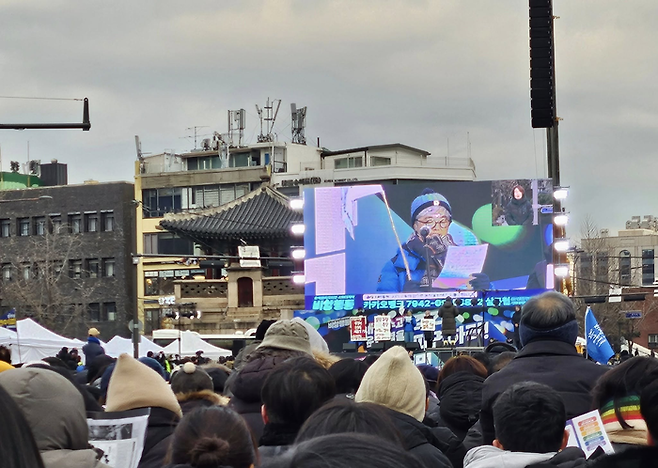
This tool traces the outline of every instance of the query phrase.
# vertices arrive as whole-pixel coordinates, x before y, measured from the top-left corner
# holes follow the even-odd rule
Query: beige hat
[[[98,329],[93,327],[89,329],[88,334],[89,336],[93,336],[96,337],[100,336],[100,333]]]
[[[268,347],[303,352],[311,355],[312,351],[308,333],[304,325],[300,323],[289,320],[280,320],[269,327],[261,343],[258,348]]]
[[[355,396],[355,402],[366,402],[378,404],[398,412],[406,414],[422,422],[425,416],[426,404],[426,388],[423,376],[410,359],[406,350],[400,346],[396,346],[386,351],[370,367],[366,372]]]
[[[139,408],[154,407],[164,408],[182,416],[181,408],[171,388],[157,372],[125,353],[119,356],[109,382],[106,401],[106,411],[125,411]]]

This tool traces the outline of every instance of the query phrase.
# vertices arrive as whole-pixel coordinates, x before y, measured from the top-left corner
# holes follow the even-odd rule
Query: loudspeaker
[[[555,93],[554,84],[554,75],[553,15],[552,0],[529,0],[530,47],[530,57],[531,119],[533,128],[548,128],[554,126],[556,115],[554,97]]]
[[[404,347],[405,346],[405,342],[403,341],[386,341],[388,342],[384,342],[384,349],[387,350],[395,346],[400,346]]]
[[[421,348],[418,342],[414,341],[415,342],[406,342],[405,345],[405,349],[409,351],[415,351]]]
[[[383,342],[379,342],[377,343],[373,343],[373,344],[369,349],[369,351],[374,352],[380,352],[384,351],[384,344]]]
[[[357,350],[357,344],[355,343],[350,343],[352,342],[348,343],[344,343],[343,346],[343,352],[356,352]]]

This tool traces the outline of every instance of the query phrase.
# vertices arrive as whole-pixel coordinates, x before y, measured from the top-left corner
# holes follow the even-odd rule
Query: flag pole
[[[587,306],[586,311],[584,316],[584,320],[585,350],[585,359],[589,359],[587,335],[587,314],[589,310],[590,312],[591,306]]]

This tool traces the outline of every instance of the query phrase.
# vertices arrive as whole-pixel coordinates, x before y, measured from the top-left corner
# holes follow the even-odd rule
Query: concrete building
[[[599,321],[606,332],[614,337],[613,342],[617,344],[620,336],[628,338],[643,346],[654,348],[658,347],[658,297],[658,281],[655,260],[658,249],[658,219],[650,215],[632,217],[616,235],[610,235],[609,230],[603,228],[597,236],[582,240],[581,247],[573,256],[574,268],[574,293],[578,296],[600,296],[601,305],[594,305],[595,312],[599,311],[602,316]],[[609,298],[610,294],[622,296],[623,301],[615,302]],[[626,311],[635,311],[641,313],[628,315],[638,318],[626,318]],[[627,301],[641,296],[642,300]]]
[[[84,338],[89,327],[93,326],[99,329],[104,340],[118,334],[128,336],[127,322],[132,318],[135,309],[134,272],[131,254],[134,250],[135,206],[132,202],[134,191],[133,184],[126,182],[101,183],[90,182],[80,185],[65,185],[4,190],[0,191],[0,269],[1,273],[0,294],[2,313],[16,308],[17,318],[32,317],[43,325],[59,333]]]
[[[276,314],[303,305],[303,291],[290,285],[291,263],[283,259],[280,266],[275,266],[273,260],[265,265],[259,274],[237,275],[236,262],[229,262],[224,269],[201,263],[197,259],[208,253],[208,240],[197,233],[181,233],[162,221],[169,213],[189,213],[190,216],[224,217],[221,207],[241,198],[265,185],[277,190],[268,192],[268,197],[279,199],[280,195],[297,197],[305,187],[329,186],[359,183],[397,182],[403,180],[475,180],[475,166],[471,160],[432,158],[429,152],[401,144],[380,145],[336,151],[294,143],[266,142],[237,147],[228,147],[218,142],[212,147],[180,154],[167,153],[137,158],[135,178],[135,199],[143,208],[137,212],[137,290],[139,316],[145,323],[145,332],[165,326],[175,326],[168,316],[176,316],[171,305],[198,304],[203,318],[206,312],[230,314],[234,323],[239,323],[243,314],[243,326],[228,324],[234,329],[244,331],[264,316]],[[231,290],[238,294],[237,280],[249,276],[255,289],[251,306],[239,306],[239,298],[232,298]],[[222,321],[209,316],[201,321],[185,320],[181,326],[198,328],[208,332],[223,329]],[[289,257],[290,238],[286,240],[287,247],[276,250],[262,238],[258,243],[277,255],[267,254],[273,258]],[[282,304],[267,298],[285,290],[286,294],[294,292],[298,297]],[[218,288],[225,292],[211,307],[208,303],[207,286],[217,294]],[[191,293],[190,281],[205,282],[196,298]]]

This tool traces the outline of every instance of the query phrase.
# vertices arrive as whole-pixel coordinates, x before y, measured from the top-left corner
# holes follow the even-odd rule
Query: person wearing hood
[[[256,330],[254,337],[254,341],[242,348],[235,358],[233,368],[234,370],[239,371],[247,361],[248,356],[261,344],[269,327],[277,321],[274,320],[262,320]]]
[[[105,351],[101,344],[99,339],[100,333],[98,329],[94,328],[90,328],[88,332],[88,336],[87,343],[82,348],[85,355],[85,368],[89,369],[89,367],[99,355],[105,355]]]
[[[512,190],[512,196],[510,202],[505,206],[504,211],[505,219],[508,226],[518,226],[532,223],[533,219],[533,214],[532,203],[525,197],[525,189],[520,185],[516,185]]]
[[[440,372],[437,381],[437,395],[440,402],[439,413],[441,422],[446,425],[462,442],[471,427],[478,421],[479,417],[483,384],[488,375],[487,370],[480,362],[469,356],[464,355],[452,357],[448,360]]]
[[[232,395],[229,406],[244,417],[257,440],[262,436],[264,424],[261,414],[262,399],[261,391],[266,378],[273,369],[289,358],[303,356],[312,357],[312,351],[307,330],[303,324],[289,320],[279,320],[268,329],[262,343],[248,357],[248,361],[241,370],[232,374],[226,384]]]
[[[608,369],[585,359],[578,353],[575,347],[579,327],[573,303],[563,294],[554,291],[550,291],[533,297],[523,306],[520,325],[520,337],[523,348],[507,366],[486,379],[482,391],[482,404],[480,419],[484,444],[491,444],[494,438],[494,425],[492,413],[493,404],[500,395],[513,384],[526,381],[538,382],[549,386],[563,398],[568,419],[581,415],[591,410],[592,398],[590,393],[596,382]]]
[[[485,445],[471,449],[464,458],[464,468],[513,468],[548,467],[573,468],[586,466],[586,460],[583,451],[575,446],[565,449],[570,435],[565,429],[567,420],[565,406],[560,396],[548,386],[532,382],[523,382],[514,385],[502,393],[494,405],[493,412],[496,431],[493,446]]]
[[[89,445],[85,405],[82,396],[69,380],[52,370],[28,367],[6,371],[0,374],[0,384],[12,398],[21,410],[32,431],[45,468],[109,468],[99,460],[99,453]]]
[[[142,363],[127,354],[122,354],[118,358],[108,384],[106,403],[106,412],[124,411],[142,408],[150,408],[144,448],[138,468],[162,468],[172,434],[182,415],[181,409],[176,397],[170,387],[159,373]]]
[[[460,314],[458,308],[454,305],[451,297],[447,297],[443,305],[438,309],[438,314],[442,319],[441,329],[442,337],[444,341],[456,335],[456,322],[455,317]]]
[[[175,394],[184,415],[189,413],[200,407],[204,407],[218,405],[224,405],[228,403],[228,399],[219,395],[214,392],[214,385],[211,376],[202,368],[191,362],[187,362],[178,370],[173,373],[170,384],[172,390]]]
[[[400,433],[406,450],[423,462],[424,466],[436,468],[451,467],[451,463],[444,453],[438,448],[441,444],[429,428],[422,423],[427,407],[426,381],[420,371],[415,367],[404,348],[400,346],[394,346],[383,353],[375,363],[367,370],[355,396],[355,403],[365,402],[377,404],[387,409],[387,413]]]

